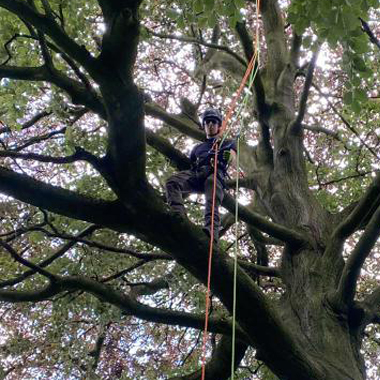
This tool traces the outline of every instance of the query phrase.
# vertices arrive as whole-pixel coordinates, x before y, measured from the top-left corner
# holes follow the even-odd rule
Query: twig
[[[23,258],[7,243],[0,239],[0,245],[9,252],[13,259],[18,262],[25,266],[46,277],[52,282],[56,280],[56,276],[49,272],[43,269],[39,266],[34,264],[27,260]]]
[[[247,65],[244,59],[243,59],[237,54],[229,48],[226,46],[216,44],[212,43],[208,43],[197,39],[195,38],[187,37],[172,35],[168,35],[154,32],[146,27],[147,32],[151,34],[153,36],[160,38],[176,40],[183,42],[189,43],[193,43],[215,49],[224,51],[235,58],[237,60],[242,64],[245,66]]]
[[[313,76],[319,52],[319,47],[313,54],[311,61],[310,61],[306,77],[305,82],[300,100],[298,114],[291,127],[290,128],[290,133],[297,133],[301,130],[302,122],[306,113],[306,109],[307,101],[312,83]]]
[[[376,37],[369,27],[368,23],[363,20],[363,19],[359,17],[360,20],[362,24],[362,28],[365,33],[369,36],[370,41],[374,44],[380,49],[380,42]]]

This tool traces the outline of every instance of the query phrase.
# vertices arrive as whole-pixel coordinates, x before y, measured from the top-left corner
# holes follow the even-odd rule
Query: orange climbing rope
[[[211,218],[211,227],[210,236],[209,253],[208,268],[207,287],[205,305],[206,310],[205,319],[202,350],[202,370],[201,379],[204,380],[205,378],[206,345],[207,343],[208,321],[209,317],[210,301],[211,277],[212,263],[212,258],[214,238],[214,218],[215,212],[216,190],[218,158],[218,143],[216,143],[214,147],[215,151],[214,162],[213,185],[212,207]]]
[[[206,350],[208,330],[209,313],[210,305],[211,278],[212,266],[212,259],[214,239],[214,221],[215,209],[216,187],[217,176],[218,154],[218,146],[216,142],[215,147],[214,169],[213,180],[212,209],[211,218],[210,242],[209,247],[208,270],[206,300],[205,321],[203,337],[202,354],[202,363],[201,380],[205,380],[206,354]],[[228,123],[232,116],[237,104],[237,102],[245,86],[255,64],[256,60],[258,57],[258,45],[259,41],[258,34],[258,27],[256,33],[256,41],[254,53],[248,65],[237,92],[229,106],[225,119],[224,119],[221,127],[220,136],[224,135],[226,132]],[[256,12],[258,17],[260,6],[260,0],[257,0]]]
[[[206,351],[208,327],[210,300],[211,279],[212,265],[212,258],[214,238],[214,221],[215,209],[216,187],[217,174],[218,154],[218,146],[216,143],[215,150],[213,184],[211,224],[208,265],[207,291],[206,292],[206,305],[205,320],[202,351],[202,369],[201,380],[205,380],[205,371]],[[257,55],[257,50],[256,50],[249,63],[239,88],[229,107],[226,117],[223,121],[221,129],[220,135],[224,134],[227,126],[227,124],[232,115],[237,103],[237,101],[243,89],[254,66]]]

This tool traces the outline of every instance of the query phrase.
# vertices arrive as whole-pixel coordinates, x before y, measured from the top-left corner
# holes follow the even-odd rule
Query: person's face
[[[220,124],[218,120],[216,119],[206,119],[204,122],[204,126],[207,137],[215,137],[218,135],[220,127]]]

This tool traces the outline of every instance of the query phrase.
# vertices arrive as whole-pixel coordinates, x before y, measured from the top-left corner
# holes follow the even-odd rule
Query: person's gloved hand
[[[232,158],[231,150],[226,150],[224,151],[223,151],[222,155],[224,162],[225,160],[228,165],[231,162]]]

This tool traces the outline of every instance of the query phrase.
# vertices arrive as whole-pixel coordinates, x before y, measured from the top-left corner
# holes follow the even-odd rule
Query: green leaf
[[[167,16],[171,19],[176,20],[181,15],[178,12],[172,9],[168,9],[167,12]]]
[[[361,72],[363,72],[367,71],[367,67],[363,58],[356,55],[353,58],[353,65],[355,69]]]
[[[359,113],[361,110],[361,106],[359,102],[360,101],[358,101],[354,99],[350,106],[351,106],[351,108],[355,113]]]
[[[349,44],[354,51],[359,54],[362,54],[368,52],[369,50],[368,40],[365,35],[362,34],[361,36],[352,38],[349,40]]]
[[[202,0],[195,0],[193,7],[193,9],[195,13],[199,13],[203,11],[203,4]]]
[[[234,0],[235,6],[239,9],[244,8],[246,4],[246,1],[244,0]]]
[[[353,93],[351,91],[347,91],[343,96],[343,101],[346,105],[350,105],[352,103],[353,99]]]
[[[354,92],[353,96],[355,100],[361,103],[367,101],[368,97],[366,93],[363,89],[359,88],[356,88],[354,91]]]
[[[310,36],[306,36],[305,38],[304,36],[303,43],[303,44],[305,48],[309,48],[311,46],[312,42],[312,37]]]
[[[346,31],[351,31],[359,27],[360,27],[360,21],[357,16],[357,14],[356,14],[351,11],[347,11],[347,8],[344,8],[343,12],[341,13],[340,14],[342,18],[343,22],[343,25]]]
[[[216,25],[217,19],[217,17],[215,13],[210,13],[208,20],[208,24],[210,28],[212,28]]]
[[[215,4],[215,0],[204,0],[204,4],[205,8],[206,11],[210,11],[214,9]]]

